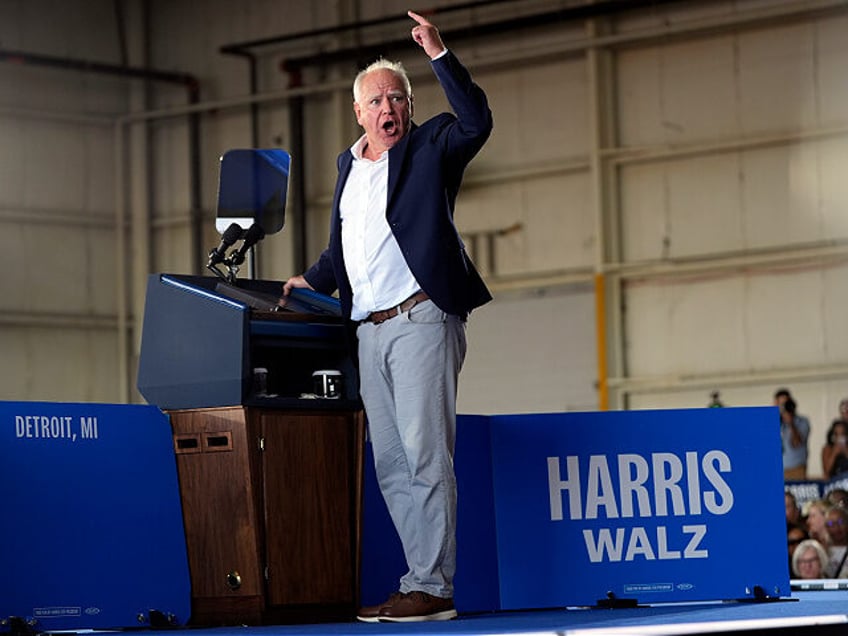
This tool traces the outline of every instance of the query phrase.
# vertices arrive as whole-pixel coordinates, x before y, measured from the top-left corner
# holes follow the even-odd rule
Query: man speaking
[[[294,287],[307,287],[329,295],[337,289],[344,315],[356,323],[362,399],[365,407],[379,485],[400,538],[409,570],[400,580],[399,589],[382,604],[361,609],[357,618],[367,622],[445,620],[455,617],[453,581],[456,565],[456,485],[453,464],[456,418],[457,380],[466,352],[465,322],[470,311],[492,298],[468,256],[453,221],[455,201],[466,166],[486,142],[493,124],[486,96],[452,52],[445,48],[437,28],[421,15],[407,13],[416,23],[411,36],[427,55],[454,113],[439,114],[420,125],[413,124],[413,94],[403,65],[379,59],[357,75],[353,85],[354,113],[365,134],[339,157],[328,246],[311,269],[286,281],[284,295]]]

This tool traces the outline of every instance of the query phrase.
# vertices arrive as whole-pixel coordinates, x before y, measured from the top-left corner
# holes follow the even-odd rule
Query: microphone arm
[[[244,262],[246,254],[251,248],[265,237],[265,232],[258,223],[254,223],[247,231],[241,246],[230,254],[229,258],[225,261],[228,266],[229,272],[228,278],[230,283],[234,283],[240,265]]]
[[[221,271],[217,265],[207,265],[207,268],[219,278],[224,281],[229,282],[229,277]]]

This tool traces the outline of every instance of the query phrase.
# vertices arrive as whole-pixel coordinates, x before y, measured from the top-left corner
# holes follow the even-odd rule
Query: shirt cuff
[[[435,61],[441,58],[447,54],[448,50],[447,48],[444,48],[441,52],[431,59],[431,61]]]

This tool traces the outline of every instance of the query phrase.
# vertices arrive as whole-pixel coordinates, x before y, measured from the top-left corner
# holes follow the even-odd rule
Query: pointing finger
[[[414,20],[420,25],[425,26],[431,26],[431,23],[427,19],[411,10],[407,12],[409,17]]]

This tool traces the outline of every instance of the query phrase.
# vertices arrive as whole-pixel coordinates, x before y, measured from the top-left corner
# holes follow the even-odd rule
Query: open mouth
[[[397,124],[393,121],[385,121],[382,125],[382,129],[385,133],[390,134],[394,134],[397,129]]]

